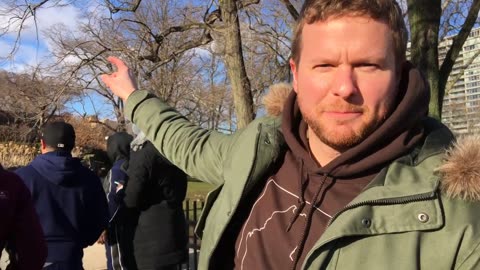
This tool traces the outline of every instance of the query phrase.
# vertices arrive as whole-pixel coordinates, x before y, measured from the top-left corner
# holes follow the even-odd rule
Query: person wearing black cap
[[[82,269],[83,248],[94,244],[108,223],[108,210],[107,203],[100,180],[94,173],[80,163],[80,159],[72,157],[71,152],[75,144],[75,131],[70,124],[63,122],[54,122],[46,125],[42,130],[40,141],[42,154],[37,156],[30,164],[16,171],[31,192],[35,207],[43,229],[48,249],[48,256],[43,269],[76,270]]]

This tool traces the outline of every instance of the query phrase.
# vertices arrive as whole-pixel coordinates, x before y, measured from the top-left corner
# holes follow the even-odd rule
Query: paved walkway
[[[105,249],[103,245],[96,244],[85,249],[84,250],[84,254],[83,265],[85,270],[106,270],[106,264]],[[6,262],[8,258],[6,254],[2,253],[2,256],[0,262],[0,268],[4,270],[7,264]]]
[[[84,252],[83,265],[85,270],[102,270],[106,269],[106,256],[105,249],[104,245],[96,244],[94,245],[89,247],[85,249],[84,248]]]
[[[85,270],[106,270],[106,264],[105,249],[103,245],[96,244],[85,249],[84,248],[84,252],[83,265]],[[0,261],[0,269],[5,269],[7,262],[7,257],[6,253],[2,253]],[[190,254],[189,258],[190,268],[188,269],[196,269],[192,266],[194,265],[193,255],[193,251],[194,250],[190,249]],[[186,269],[186,265],[183,265],[182,269]]]

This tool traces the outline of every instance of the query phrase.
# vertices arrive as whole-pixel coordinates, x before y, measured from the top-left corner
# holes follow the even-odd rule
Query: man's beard
[[[379,127],[385,120],[388,114],[385,113],[383,117],[372,114],[369,108],[344,102],[323,107],[319,106],[317,107],[310,113],[306,113],[301,110],[304,119],[308,126],[320,140],[324,144],[339,152],[343,152],[359,144],[363,141]],[[342,132],[334,130],[332,127],[327,127],[328,123],[321,121],[319,116],[326,111],[353,112],[362,113],[361,119],[345,120],[338,120],[334,125],[339,127],[342,125],[349,126],[351,121],[362,121],[360,125],[356,124],[357,128],[351,126]],[[300,109],[303,107],[299,103]]]

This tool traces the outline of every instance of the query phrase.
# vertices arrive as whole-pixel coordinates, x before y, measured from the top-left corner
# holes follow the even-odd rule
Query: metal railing
[[[206,202],[199,200],[185,200],[183,203],[183,207],[188,227],[188,238],[189,240],[188,245],[189,251],[188,262],[181,263],[178,267],[178,269],[187,270],[195,270],[197,269],[199,253],[201,245],[200,239],[195,235],[194,230],[204,206]]]

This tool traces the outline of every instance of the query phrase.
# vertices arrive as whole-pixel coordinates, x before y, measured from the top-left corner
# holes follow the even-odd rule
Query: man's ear
[[[44,140],[42,139],[40,139],[41,149],[41,150],[45,150],[47,147],[47,146]]]
[[[293,59],[290,59],[289,61],[292,77],[292,86],[295,92],[298,94],[298,90],[297,75],[297,65]]]

